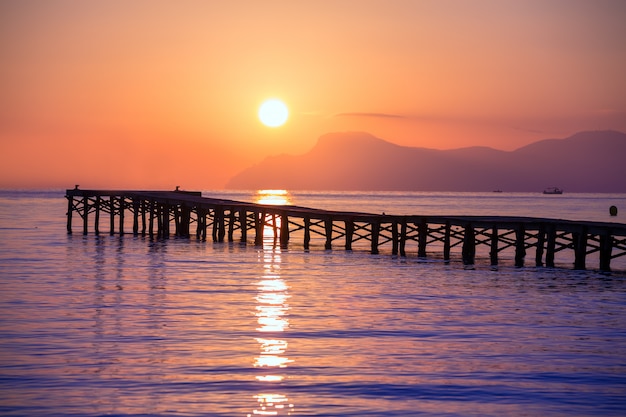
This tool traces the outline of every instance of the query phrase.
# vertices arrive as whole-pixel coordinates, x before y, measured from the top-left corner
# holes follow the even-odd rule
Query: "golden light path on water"
[[[257,328],[259,335],[256,339],[260,349],[260,353],[254,360],[254,367],[265,371],[255,377],[258,381],[268,383],[268,390],[254,396],[259,406],[247,416],[260,415],[276,416],[281,415],[291,415],[294,409],[294,404],[290,403],[286,396],[272,389],[272,385],[279,383],[286,377],[279,370],[286,368],[292,361],[286,354],[288,342],[279,336],[289,329],[288,313],[289,309],[288,299],[290,298],[288,285],[282,278],[280,273],[281,261],[280,247],[275,244],[274,235],[272,228],[266,227],[264,231],[264,241],[263,250],[259,252],[259,261],[263,263],[263,274],[257,284],[256,306]],[[262,204],[271,204],[278,205],[289,204],[289,196],[286,190],[262,190],[257,193],[256,202]],[[279,217],[273,221],[280,222]]]
[[[256,195],[255,202],[261,204],[282,205],[286,205],[291,204],[291,196],[287,190],[258,190]]]

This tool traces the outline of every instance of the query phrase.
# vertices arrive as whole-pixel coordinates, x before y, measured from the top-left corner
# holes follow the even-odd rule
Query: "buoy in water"
[[[617,207],[613,205],[612,205],[609,210],[611,216],[616,216],[618,211]]]

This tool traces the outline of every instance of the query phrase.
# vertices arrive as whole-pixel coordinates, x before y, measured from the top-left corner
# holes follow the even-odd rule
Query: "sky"
[[[563,138],[583,130],[626,130],[626,2],[622,0],[463,0],[173,1],[151,0],[64,1],[0,0],[0,188],[83,188],[220,189],[232,175],[272,155],[306,153],[320,136],[330,132],[363,131],[400,145],[440,149],[485,146],[508,151],[545,138]],[[270,128],[260,123],[256,113],[261,103],[272,96],[286,102],[290,115],[285,126]]]

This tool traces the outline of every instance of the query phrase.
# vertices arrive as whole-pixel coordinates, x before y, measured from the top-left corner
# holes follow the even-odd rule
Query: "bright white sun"
[[[269,127],[278,127],[282,125],[287,121],[289,113],[287,106],[280,100],[276,99],[270,99],[263,102],[260,107],[258,113],[258,117],[263,124]]]

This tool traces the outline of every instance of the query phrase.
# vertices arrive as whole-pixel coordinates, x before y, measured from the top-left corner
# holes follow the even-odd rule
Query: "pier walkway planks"
[[[394,255],[407,256],[407,245],[416,245],[416,255],[421,258],[437,254],[448,262],[452,255],[459,256],[465,266],[473,266],[481,249],[492,266],[497,266],[503,253],[509,252],[515,266],[523,267],[529,249],[534,249],[534,266],[555,267],[555,255],[561,251],[568,252],[575,269],[583,270],[587,268],[588,255],[596,254],[598,270],[611,272],[611,260],[626,255],[626,224],[572,221],[527,217],[483,216],[443,216],[393,215],[332,211],[304,207],[268,205],[203,197],[200,192],[180,191],[85,190],[76,188],[65,191],[68,202],[67,221],[67,232],[71,234],[75,214],[82,218],[82,234],[87,234],[91,225],[95,234],[99,234],[103,217],[108,216],[109,234],[126,234],[126,219],[130,218],[133,234],[165,239],[171,236],[190,237],[193,232],[198,239],[206,240],[208,230],[215,242],[234,241],[236,231],[239,241],[259,245],[270,239],[284,247],[297,238],[306,250],[315,245],[330,251],[340,241],[345,250],[366,249],[375,254],[384,249]]]

